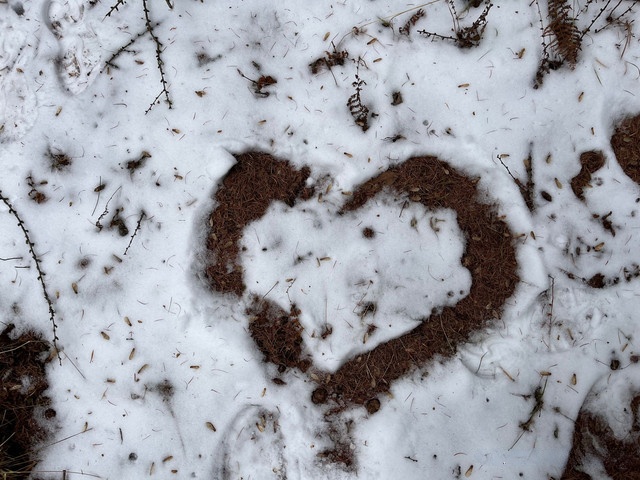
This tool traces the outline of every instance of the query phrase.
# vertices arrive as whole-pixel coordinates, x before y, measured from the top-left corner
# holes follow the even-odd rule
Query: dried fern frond
[[[332,67],[337,65],[340,66],[344,65],[345,60],[350,56],[346,50],[341,51],[337,51],[334,46],[333,52],[326,51],[324,56],[317,59],[312,62],[309,66],[312,74],[317,74],[325,68],[330,70]]]
[[[399,28],[399,34],[410,35],[410,30],[421,18],[425,16],[425,13],[423,9],[419,9],[416,13],[412,15],[408,21],[403,26]]]
[[[548,13],[549,23],[545,33],[548,35],[552,34],[555,38],[549,45],[561,59],[564,63],[565,61],[572,69],[577,64],[578,54],[581,47],[581,41],[582,35],[576,24],[576,20],[572,15],[572,10],[565,0],[549,0],[548,5]]]
[[[350,96],[347,102],[347,105],[353,118],[354,118],[356,124],[365,132],[369,129],[369,123],[368,125],[370,109],[362,103],[361,96],[362,86],[367,84],[360,78],[358,73],[356,73],[355,80],[352,84],[356,89],[355,93]]]

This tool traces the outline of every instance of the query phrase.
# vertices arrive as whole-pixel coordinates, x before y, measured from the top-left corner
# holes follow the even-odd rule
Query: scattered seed
[[[329,38],[330,34],[330,32],[326,32],[323,38],[323,41],[325,41]]]
[[[174,456],[170,455],[166,457],[161,461],[164,463],[165,463],[173,459],[173,457]]]
[[[129,360],[132,360],[134,358],[136,350],[137,349],[133,348],[130,353],[129,358]]]
[[[576,384],[577,386],[577,375],[574,373],[571,378],[571,385],[575,386]]]
[[[150,366],[147,364],[145,364],[141,366],[137,373],[138,375],[140,374]]]
[[[205,424],[207,428],[214,432],[218,431],[217,430],[213,423],[208,421]]]
[[[102,331],[100,333],[102,337],[106,340],[110,340],[110,337],[106,332]]]
[[[467,470],[465,473],[465,477],[470,477],[473,471],[473,465],[471,465]]]
[[[558,189],[562,189],[563,187],[562,183],[556,178],[554,178],[555,182],[556,185]]]
[[[71,286],[72,286],[72,290],[73,290],[75,294],[78,294],[78,287],[77,283],[73,282]]]
[[[605,244],[605,242],[602,242],[593,247],[593,248],[596,252],[600,252],[603,248]]]

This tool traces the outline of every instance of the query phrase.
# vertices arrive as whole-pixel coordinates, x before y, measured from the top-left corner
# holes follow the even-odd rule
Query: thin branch
[[[113,63],[121,54],[125,52],[129,52],[128,48],[135,43],[138,39],[146,34],[147,30],[146,29],[135,36],[126,44],[119,48],[105,63],[105,68],[102,69],[100,73],[103,73],[106,67],[111,67],[115,69],[119,69],[120,67]]]
[[[57,326],[55,318],[55,312],[52,301],[48,293],[44,279],[45,275],[38,257],[35,251],[35,246],[31,239],[29,232],[22,219],[9,200],[0,189],[0,199],[7,207],[10,213],[14,216],[17,221],[18,225],[22,231],[31,256],[34,261],[38,275],[37,278],[42,288],[44,298],[48,306],[51,321],[53,330],[53,345],[60,364],[62,366],[62,362],[59,349],[57,343],[58,338],[57,333]]]
[[[151,21],[149,8],[148,7],[148,0],[143,0],[143,6],[145,17],[146,28],[153,40],[156,46],[156,55],[157,65],[160,73],[162,88],[161,94],[154,101],[146,113],[148,113],[159,97],[164,94],[165,98],[171,110],[173,104],[170,98],[164,70],[164,63],[161,56],[163,48],[163,46],[159,39],[154,32],[154,26]]]
[[[138,232],[140,228],[142,222],[146,215],[144,211],[142,211],[139,218],[135,229],[125,250],[123,255],[127,255],[128,251],[132,244],[134,238]]]
[[[127,0],[116,0],[115,4],[113,5],[105,16],[105,18],[109,17],[115,12],[119,11],[119,8],[125,5],[126,1]]]

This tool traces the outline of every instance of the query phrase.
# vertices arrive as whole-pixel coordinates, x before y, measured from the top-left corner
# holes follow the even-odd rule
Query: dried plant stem
[[[7,207],[9,211],[15,218],[19,226],[22,231],[31,256],[34,261],[36,270],[38,275],[37,278],[42,288],[44,298],[48,306],[51,321],[53,330],[53,345],[60,364],[62,366],[62,362],[59,349],[57,343],[59,339],[57,335],[57,326],[55,318],[55,312],[51,298],[48,293],[44,279],[45,274],[41,266],[40,260],[35,251],[35,246],[29,234],[29,231],[26,227],[24,222],[7,197],[6,198],[0,189],[0,199]]]
[[[133,240],[140,229],[141,223],[144,219],[146,215],[144,211],[142,211],[138,220],[134,231],[126,248],[123,254],[124,255],[126,256],[130,247],[131,247]]]

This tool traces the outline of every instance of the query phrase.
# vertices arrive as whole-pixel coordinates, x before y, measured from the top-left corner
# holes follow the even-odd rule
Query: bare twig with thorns
[[[139,38],[148,33],[155,44],[155,53],[157,65],[160,75],[160,80],[162,88],[160,92],[154,99],[147,110],[145,111],[145,115],[149,113],[163,95],[170,109],[174,106],[171,99],[165,73],[164,64],[162,57],[164,46],[155,32],[155,28],[159,25],[159,22],[153,23],[151,19],[151,13],[148,4],[148,0],[142,0],[142,5],[144,13],[145,30],[139,33],[126,44],[118,49],[105,64],[105,68],[101,69],[101,73],[108,67],[119,68],[113,62],[118,56],[124,52]],[[115,4],[111,7],[105,18],[110,16],[125,4],[126,0],[116,0]],[[171,10],[174,5],[168,0],[165,1]]]
[[[0,189],[0,199],[7,207],[9,211],[15,218],[19,226],[22,231],[31,256],[34,261],[35,267],[38,275],[37,278],[42,288],[44,298],[48,306],[51,321],[53,330],[53,344],[58,360],[62,366],[62,362],[59,349],[57,343],[58,339],[57,332],[57,326],[55,318],[55,312],[51,298],[48,293],[46,285],[44,280],[45,274],[41,266],[40,260],[35,251],[35,245],[31,239],[29,231],[26,227],[24,222],[7,197],[6,198]]]
[[[109,17],[115,12],[119,11],[119,8],[125,5],[126,1],[127,0],[116,0],[116,2],[112,5],[110,9],[105,16],[105,18]]]
[[[121,68],[113,62],[124,52],[132,53],[134,52],[127,49],[134,44],[139,38],[143,36],[147,33],[147,29],[143,30],[145,31],[140,32],[136,35],[127,43],[118,49],[105,63],[105,68],[102,69],[100,73],[104,72],[106,67],[110,67],[116,69]],[[155,26],[159,26],[159,23],[156,23]]]
[[[162,90],[148,109],[145,114],[149,112],[161,95],[164,95],[170,110],[173,104],[170,97],[163,67],[164,63],[161,56],[164,47],[155,33],[154,26],[151,21],[147,0],[143,0],[143,6],[145,17],[145,21],[146,27],[156,46],[156,59],[161,78]]]

